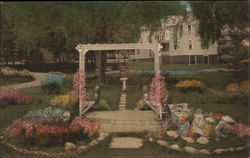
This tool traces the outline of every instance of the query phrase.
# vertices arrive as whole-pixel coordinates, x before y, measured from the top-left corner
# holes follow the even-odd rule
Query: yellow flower
[[[203,82],[196,80],[183,80],[185,81],[181,81],[176,84],[177,89],[178,88],[185,89],[190,89],[188,88],[193,89],[191,88],[195,89],[198,89],[203,90],[207,87],[206,86]]]
[[[51,102],[51,105],[60,105],[66,107],[68,107],[75,103],[76,103],[77,100],[76,100],[74,96],[73,96],[68,93],[65,95],[56,96],[51,100],[50,104]]]

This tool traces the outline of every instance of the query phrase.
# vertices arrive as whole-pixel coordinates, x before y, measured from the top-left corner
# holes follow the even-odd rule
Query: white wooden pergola
[[[79,53],[79,70],[82,70],[85,74],[85,56],[87,52],[91,50],[95,51],[108,50],[132,50],[145,49],[152,50],[152,51],[154,54],[154,67],[155,73],[160,73],[160,59],[159,61],[160,53],[159,54],[160,50],[163,47],[158,43],[150,43],[144,44],[138,43],[136,44],[78,44],[76,48],[76,49]],[[79,112],[80,118],[83,114],[83,102],[80,98],[79,103]]]

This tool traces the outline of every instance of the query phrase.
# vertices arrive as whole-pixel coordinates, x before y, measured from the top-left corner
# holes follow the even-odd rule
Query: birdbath
[[[123,83],[123,85],[122,90],[125,91],[126,91],[126,80],[129,78],[120,78],[120,79]]]

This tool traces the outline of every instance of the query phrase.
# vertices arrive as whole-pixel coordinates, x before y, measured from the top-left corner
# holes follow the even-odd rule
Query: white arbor
[[[85,74],[85,55],[88,51],[92,50],[96,51],[105,50],[130,50],[145,49],[152,50],[152,51],[154,54],[154,67],[155,73],[160,73],[160,59],[159,61],[160,54],[159,52],[162,47],[159,43],[155,43],[143,44],[137,43],[139,44],[78,44],[76,48],[78,50],[79,54],[79,70],[82,70]],[[79,103],[79,112],[80,118],[83,114],[82,112],[83,110],[83,102],[80,98]]]

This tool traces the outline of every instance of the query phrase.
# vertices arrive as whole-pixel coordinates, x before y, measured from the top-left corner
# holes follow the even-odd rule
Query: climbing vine
[[[176,49],[178,45],[178,34],[179,26],[177,25],[175,26],[174,26],[172,35],[174,48]]]

